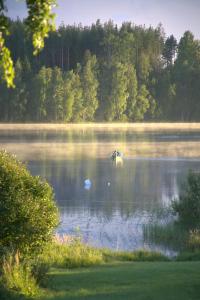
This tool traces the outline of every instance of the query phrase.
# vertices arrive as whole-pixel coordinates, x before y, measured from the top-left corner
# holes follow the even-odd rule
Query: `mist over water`
[[[132,250],[142,248],[161,250],[168,254],[172,249],[159,247],[152,242],[144,241],[143,229],[145,225],[152,224],[157,217],[161,223],[165,221],[163,214],[174,198],[178,197],[181,187],[190,169],[200,172],[200,129],[179,130],[175,129],[135,131],[132,127],[124,130],[91,128],[81,129],[30,129],[10,130],[0,127],[0,147],[16,154],[18,158],[26,162],[28,167],[33,175],[39,175],[44,178],[53,186],[56,200],[61,212],[61,223],[58,229],[59,234],[80,234],[86,242],[99,247],[108,247],[114,249],[121,249]],[[115,149],[122,151],[124,155],[123,165],[117,166],[112,163],[110,156]],[[85,184],[85,180],[89,180],[90,184]]]

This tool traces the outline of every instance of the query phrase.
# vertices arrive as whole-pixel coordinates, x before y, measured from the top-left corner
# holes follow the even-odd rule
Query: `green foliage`
[[[134,121],[135,116],[134,115],[136,105],[137,101],[138,88],[138,84],[136,72],[134,66],[130,65],[129,64],[127,73],[128,83],[128,91],[129,95],[127,101],[127,114],[130,120],[133,121]]]
[[[115,251],[107,249],[98,249],[90,246],[81,242],[80,238],[73,238],[66,242],[61,242],[57,239],[53,242],[48,244],[42,253],[39,257],[39,261],[44,263],[44,265],[61,268],[68,268],[83,267],[97,265],[104,263],[114,262],[121,261],[168,261],[169,259],[165,256],[158,252],[153,252],[145,250],[141,250],[132,252],[120,251]]]
[[[40,256],[38,256],[33,259],[34,260],[29,261],[29,264],[31,268],[31,274],[32,276],[35,280],[37,284],[43,285],[45,284],[46,276],[50,268],[50,264],[43,261]]]
[[[45,103],[46,109],[46,118],[49,122],[52,120],[58,121],[63,120],[64,116],[63,115],[63,106],[64,88],[64,84],[62,70],[57,67],[52,70],[48,67],[49,81],[47,85],[47,94],[45,95],[46,99]],[[46,78],[47,80],[47,75]]]
[[[51,11],[52,7],[56,4],[56,0],[26,0],[28,11],[28,15],[26,23],[32,35],[33,44],[34,48],[34,55],[38,54],[40,50],[44,47],[44,38],[47,37],[50,31],[55,30],[54,18],[55,16]],[[4,5],[4,0],[1,0],[0,5],[0,74],[2,79],[7,83],[7,87],[15,87],[13,82],[15,75],[14,69],[13,62],[10,51],[5,45],[5,40],[2,34],[9,35],[9,28],[7,19],[4,15],[5,6]]]
[[[7,87],[14,87],[14,83],[13,82],[15,73],[14,70],[13,63],[9,49],[5,46],[3,37],[1,36],[1,32],[0,35],[0,72],[2,79],[6,81],[7,85]]]
[[[31,267],[27,264],[21,263],[17,254],[15,256],[11,255],[8,256],[4,259],[2,269],[2,281],[5,288],[6,289],[17,293],[17,294],[31,298],[37,295],[39,291],[36,281],[32,275]]]
[[[200,230],[198,229],[193,229],[195,230],[190,230],[189,235],[188,244],[188,248],[194,251],[199,250],[200,250]]]
[[[40,256],[41,261],[48,265],[55,267],[69,268],[82,267],[97,265],[103,263],[103,257],[101,251],[99,250],[84,244],[77,238],[68,243],[63,243],[53,242],[48,244],[44,251]]]
[[[47,242],[51,239],[52,233],[58,223],[58,212],[54,201],[52,188],[46,182],[42,182],[39,177],[33,177],[22,163],[18,162],[13,156],[5,152],[1,151],[0,154],[0,249],[18,251],[23,254],[32,255],[36,252],[40,252],[45,244]]]
[[[0,8],[0,75],[2,79],[6,81],[7,85],[7,87],[14,87],[14,82],[13,84],[14,76],[14,70],[13,63],[9,49],[5,46],[5,40],[4,36],[9,34],[8,28],[8,24],[7,19],[4,15],[3,13],[4,7],[4,2],[2,1]]]
[[[89,51],[86,51],[84,58],[83,66],[82,71],[82,78],[83,98],[83,116],[84,120],[93,121],[94,119],[94,115],[98,107],[97,91],[98,87],[97,72],[97,63],[96,56],[94,55],[92,56]]]
[[[75,75],[74,80],[72,85],[74,93],[74,99],[73,108],[72,112],[71,121],[78,122],[83,120],[83,91],[80,77],[79,73],[80,73],[79,67],[78,65],[78,69],[75,73]]]
[[[195,228],[200,226],[200,174],[198,174],[190,172],[187,177],[187,181],[179,198],[173,202],[173,206],[174,212],[178,214],[179,221],[188,226],[194,227]]]
[[[160,246],[167,247],[173,250],[178,251],[189,248],[188,247],[189,241],[189,235],[188,231],[179,224],[172,222],[167,224],[161,225],[156,223],[144,227],[143,233],[145,241],[148,243],[149,242]]]
[[[47,120],[48,116],[47,115],[47,109],[51,111],[50,112],[51,114],[54,109],[52,106],[54,105],[54,100],[52,96],[52,74],[53,70],[51,68],[47,68],[43,67],[40,71],[36,77],[36,85],[37,87],[35,93],[35,97],[37,102],[36,106],[37,112],[36,120],[39,121],[43,121]]]
[[[24,120],[25,114],[26,114],[27,94],[26,88],[24,80],[24,70],[23,65],[20,60],[17,60],[16,64],[15,65],[15,74],[16,74],[14,82],[15,84],[15,89],[12,89],[10,92],[11,95],[10,104],[13,108],[13,117],[16,121],[20,120]]]
[[[132,122],[145,120],[184,121],[196,121],[200,120],[199,112],[200,108],[200,92],[199,88],[200,74],[200,44],[189,31],[185,32],[177,46],[173,35],[165,39],[162,27],[152,28],[125,23],[119,28],[111,21],[101,25],[100,20],[88,27],[76,26],[60,26],[57,31],[50,33],[44,48],[38,57],[32,57],[31,37],[26,35],[26,27],[24,23],[18,20],[16,22],[10,21],[10,36],[6,35],[7,24],[2,30],[5,41],[4,45],[10,49],[15,63],[16,81],[15,79],[16,92],[6,90],[5,85],[1,84],[0,115],[0,121],[72,122],[93,121],[128,121]],[[10,67],[6,67],[5,72],[9,72]],[[34,1],[36,6],[41,1]]]
[[[172,65],[173,61],[174,58],[176,53],[177,47],[177,41],[173,35],[172,35],[166,39],[163,51],[163,58],[165,59],[167,66],[170,65]]]
[[[44,38],[47,37],[49,32],[53,30],[55,30],[55,26],[54,21],[55,16],[51,11],[52,7],[56,5],[56,0],[26,0],[26,2],[28,10],[28,16],[26,20],[26,23],[30,31],[33,35],[32,40],[33,40],[34,52],[35,55],[39,53],[39,52],[44,46]]]
[[[135,121],[139,121],[143,120],[145,114],[149,108],[150,107],[149,94],[149,93],[145,85],[142,85],[139,89],[137,97],[137,100],[133,114],[133,118]]]
[[[176,257],[176,261],[200,261],[200,251],[198,250],[194,251],[186,251],[182,252]]]
[[[83,92],[81,84],[80,77],[78,71],[77,72],[69,71],[66,75],[65,81],[64,94],[64,121],[78,121],[82,120],[83,116],[83,101],[82,96]]]
[[[139,250],[131,252],[123,251],[114,251],[106,249],[102,251],[104,259],[106,262],[119,261],[169,261],[170,259],[164,255],[158,252],[156,252],[145,250]]]
[[[111,89],[108,96],[107,103],[107,109],[106,113],[107,117],[106,117],[108,121],[119,120],[123,121],[124,119],[125,121],[125,110],[126,112],[128,94],[127,89],[127,80],[126,76],[127,72],[127,66],[119,62],[118,62],[111,64]]]

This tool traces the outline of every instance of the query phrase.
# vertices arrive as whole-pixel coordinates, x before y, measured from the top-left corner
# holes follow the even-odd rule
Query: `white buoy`
[[[86,190],[90,190],[92,183],[90,179],[86,179],[84,182],[84,187]]]

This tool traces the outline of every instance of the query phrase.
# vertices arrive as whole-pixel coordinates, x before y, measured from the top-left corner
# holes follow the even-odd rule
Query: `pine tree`
[[[163,57],[166,62],[167,66],[172,65],[176,52],[177,48],[177,41],[173,35],[172,35],[166,39],[164,46],[163,53]]]

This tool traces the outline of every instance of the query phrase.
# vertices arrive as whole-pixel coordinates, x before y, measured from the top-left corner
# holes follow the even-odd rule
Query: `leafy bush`
[[[15,252],[18,251],[21,253],[30,255],[42,249],[46,242],[50,240],[54,229],[58,223],[58,211],[54,201],[52,189],[48,183],[41,181],[40,177],[32,176],[25,166],[21,162],[17,161],[15,157],[1,150],[0,155],[0,250],[4,249]]]
[[[200,226],[200,174],[196,174],[191,172],[188,175],[186,184],[184,187],[183,193],[180,195],[179,199],[174,201],[173,203],[173,207],[174,211],[178,214],[179,220],[181,222],[191,227],[196,227]]]

